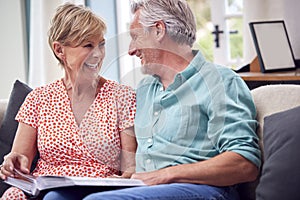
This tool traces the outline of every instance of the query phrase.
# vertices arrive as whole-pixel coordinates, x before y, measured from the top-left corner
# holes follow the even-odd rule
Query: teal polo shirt
[[[180,164],[193,163],[209,159],[223,152],[230,151],[236,152],[252,162],[259,168],[261,164],[260,158],[261,154],[258,143],[258,138],[256,134],[257,122],[255,119],[256,111],[254,103],[250,92],[247,86],[244,82],[238,75],[228,68],[210,63],[205,60],[200,52],[197,52],[194,58],[184,71],[177,74],[174,79],[173,83],[164,89],[159,77],[155,76],[149,76],[142,80],[137,89],[137,110],[135,118],[135,132],[138,144],[136,156],[136,171],[139,172],[151,171]]]

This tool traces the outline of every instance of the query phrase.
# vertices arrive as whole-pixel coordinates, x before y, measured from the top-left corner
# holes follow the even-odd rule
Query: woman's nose
[[[103,55],[104,51],[104,47],[98,47],[98,46],[94,48],[92,52],[92,56],[95,57],[99,57]]]

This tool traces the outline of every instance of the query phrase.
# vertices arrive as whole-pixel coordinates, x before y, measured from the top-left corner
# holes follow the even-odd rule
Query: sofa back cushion
[[[263,136],[264,118],[269,115],[279,112],[287,110],[295,107],[300,106],[300,85],[288,84],[276,84],[274,85],[269,85],[263,86],[256,88],[251,91],[255,104],[257,111],[257,119],[259,123],[258,130],[257,128],[257,133],[259,137],[261,142],[261,146],[263,147]]]
[[[277,84],[279,85],[273,84],[275,85],[267,85],[256,88],[251,91],[256,108],[257,112],[257,116],[256,119],[258,120],[259,124],[257,131],[257,133],[260,139],[260,145],[262,152],[262,156],[263,158],[264,150],[263,136],[264,118],[267,116],[272,114],[290,109],[295,107],[300,106],[300,85],[286,84]],[[248,183],[239,184],[239,192],[241,199],[246,200],[255,200],[255,190],[257,186],[259,181],[259,176],[258,179],[255,181]],[[264,161],[264,158],[261,159]]]
[[[4,114],[7,108],[8,99],[0,99],[0,124],[2,124],[2,121],[4,117]]]
[[[28,93],[32,90],[30,87],[23,83],[18,80],[16,80],[13,86],[13,88],[10,95],[8,103],[0,129],[0,163],[4,162],[3,161],[3,158],[6,154],[10,152],[15,135],[18,126],[18,122],[14,119],[19,109]],[[0,184],[0,195],[1,197],[3,193],[8,187],[1,179]]]
[[[291,200],[300,200],[300,195],[299,191],[300,185],[300,159],[298,150],[300,145],[300,106],[295,108],[265,117],[263,130],[264,134],[263,136],[264,144],[264,164],[262,170],[262,174],[256,192],[256,199],[259,200],[267,199],[278,200],[286,199]]]

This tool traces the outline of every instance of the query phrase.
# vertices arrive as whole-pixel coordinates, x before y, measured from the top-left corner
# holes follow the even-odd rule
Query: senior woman
[[[104,36],[106,29],[104,21],[85,7],[68,3],[58,7],[51,24],[49,31],[49,44],[55,56],[66,73],[62,78],[44,86],[34,89],[27,97],[16,117],[19,125],[11,152],[5,158],[1,168],[1,178],[5,180],[7,176],[14,176],[14,169],[18,169],[24,173],[28,173],[34,157],[38,151],[40,155],[36,168],[32,171],[34,175],[78,176],[101,177],[115,176],[130,177],[134,170],[134,153],[136,149],[136,143],[133,130],[133,123],[135,112],[135,94],[132,88],[104,78],[98,75],[105,55],[105,41]],[[25,194],[17,188],[11,187],[3,194],[2,199],[28,199]]]

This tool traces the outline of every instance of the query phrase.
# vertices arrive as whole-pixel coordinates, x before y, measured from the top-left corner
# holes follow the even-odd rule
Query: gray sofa
[[[262,86],[251,91],[254,99],[257,110],[257,119],[259,122],[259,128],[257,129],[257,133],[261,139],[260,141],[262,149],[269,149],[264,143],[265,135],[263,135],[264,119],[267,116],[273,115],[275,113],[282,112],[300,106],[300,85],[269,85],[267,86]],[[283,188],[288,186],[290,190],[294,187],[299,187],[300,177],[300,173],[289,173],[295,171],[295,167],[291,165],[285,159],[285,163],[284,167],[286,167],[284,177],[287,177],[292,180],[282,180],[278,180],[270,178],[273,181],[268,181],[273,184],[270,186],[265,181],[265,175],[267,180],[271,170],[273,170],[271,162],[271,168],[266,169],[262,168],[262,173],[257,182],[240,184],[239,187],[239,191],[243,200],[252,199],[262,199],[300,199],[299,194],[294,194],[294,189],[292,192],[288,191],[292,197],[282,198],[282,195],[285,195],[285,190],[278,190],[277,187]],[[290,127],[285,128],[282,124],[283,119],[278,116],[280,121],[276,122],[272,117],[268,122],[270,127],[274,125],[278,126],[277,128],[268,130],[268,134],[276,138],[268,143],[271,143],[286,133],[283,132],[293,130],[292,127],[298,125],[289,125]],[[1,123],[8,104],[8,100],[0,100],[0,121]],[[288,123],[293,122],[291,121],[300,119],[297,115],[288,119]],[[279,141],[279,146],[290,147],[288,146],[284,146],[283,142]],[[274,149],[279,149],[272,144],[269,145]],[[291,141],[295,141],[296,145],[300,146],[297,141],[296,141],[291,138]],[[278,137],[274,134],[280,134],[280,136]],[[288,157],[290,156],[280,155],[279,156]],[[275,132],[280,129],[280,133]],[[300,158],[296,162],[300,163]],[[285,179],[279,176],[277,178]],[[299,134],[300,136],[300,129],[298,129]],[[256,187],[258,189],[255,194]],[[264,192],[268,192],[268,194],[264,194]],[[299,111],[295,110],[294,113]],[[281,163],[280,159],[278,159]]]
[[[2,123],[3,118],[7,107],[8,101],[8,99],[0,99],[0,123]]]
[[[260,144],[263,154],[263,164],[260,176],[257,181],[251,183],[241,184],[240,191],[241,200],[300,200],[300,194],[298,191],[300,187],[300,157],[298,154],[300,143],[300,85],[288,84],[278,85],[267,85],[256,88],[251,91],[257,111],[257,118],[259,125],[257,132],[260,139]]]

